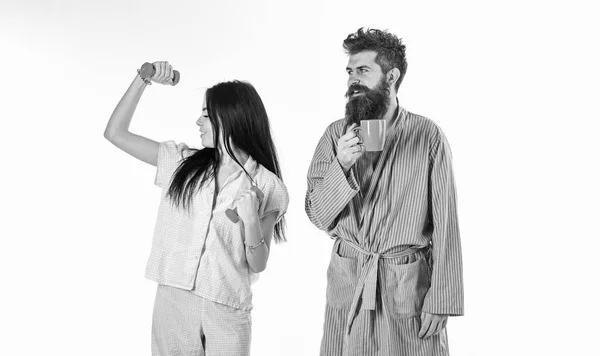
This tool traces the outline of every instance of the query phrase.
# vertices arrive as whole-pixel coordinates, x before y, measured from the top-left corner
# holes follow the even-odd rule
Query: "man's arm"
[[[432,164],[430,175],[430,192],[433,229],[432,236],[432,269],[431,286],[426,296],[423,307],[423,312],[431,314],[443,314],[453,316],[464,315],[464,306],[462,264],[462,256],[456,204],[456,192],[451,160],[452,160],[450,149],[447,141],[441,130],[430,156]]]
[[[333,134],[333,124],[328,127],[317,146],[307,174],[307,191],[305,199],[305,210],[311,222],[321,230],[327,231],[332,229],[336,219],[360,189],[354,175],[354,170],[352,166],[362,152],[362,148],[357,146],[352,134],[348,132],[338,140]],[[342,153],[336,148],[341,148],[345,154],[352,154],[352,161],[344,161],[345,167],[338,158],[338,153]],[[348,167],[349,162],[353,163]],[[344,173],[345,168],[348,172]]]

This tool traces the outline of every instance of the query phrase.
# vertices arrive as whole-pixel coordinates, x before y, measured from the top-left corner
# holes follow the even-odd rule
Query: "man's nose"
[[[352,75],[349,79],[349,86],[353,85],[357,85],[360,84],[360,80]]]

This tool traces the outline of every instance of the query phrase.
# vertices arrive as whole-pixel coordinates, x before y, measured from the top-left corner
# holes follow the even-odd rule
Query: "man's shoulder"
[[[326,130],[328,132],[338,132],[343,130],[345,123],[345,118],[341,118],[341,119],[336,120],[329,124]]]
[[[341,136],[344,129],[345,121],[344,117],[341,119],[337,120],[330,123],[325,129],[323,136],[330,137],[337,137]]]
[[[427,117],[406,110],[407,116],[406,120],[407,126],[416,131],[420,134],[430,137],[438,137],[443,136],[442,130],[438,124],[433,120]]]

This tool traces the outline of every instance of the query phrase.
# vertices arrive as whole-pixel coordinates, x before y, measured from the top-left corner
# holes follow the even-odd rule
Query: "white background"
[[[453,355],[598,355],[598,237],[598,141],[600,58],[597,12],[590,1],[315,1],[245,1],[239,0],[180,2],[153,1],[13,1],[0,2],[0,158],[2,163],[0,245],[0,355],[148,355],[155,283],[143,279],[160,193],[153,185],[154,169],[114,148],[102,135],[110,114],[144,61],[168,60],[183,75],[177,87],[154,85],[146,89],[130,130],[159,141],[170,139],[200,146],[195,119],[200,115],[203,91],[221,80],[240,79],[253,82],[266,104],[291,201],[287,216],[289,242],[273,248],[269,265],[254,288],[252,355],[318,355],[324,311],[326,272],[332,241],[310,223],[304,212],[306,172],[318,140],[329,123],[343,116],[347,58],[341,46],[345,36],[362,26],[387,29],[405,39],[409,70],[398,94],[401,106],[437,121],[449,139],[454,156],[464,260],[466,315],[449,321],[450,348]]]

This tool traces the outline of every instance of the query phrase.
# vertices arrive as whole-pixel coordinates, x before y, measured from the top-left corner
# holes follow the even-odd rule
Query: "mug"
[[[386,127],[387,129],[386,121],[382,119],[378,120],[360,120],[360,126],[355,129],[359,138],[364,146],[366,151],[382,151],[384,147],[386,135]]]

